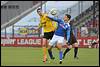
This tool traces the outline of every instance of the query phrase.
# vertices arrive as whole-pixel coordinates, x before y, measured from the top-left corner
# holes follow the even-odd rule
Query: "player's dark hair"
[[[42,10],[43,9],[39,8],[38,7],[37,12]]]
[[[64,15],[66,16],[70,19],[71,19],[71,15],[67,14]]]

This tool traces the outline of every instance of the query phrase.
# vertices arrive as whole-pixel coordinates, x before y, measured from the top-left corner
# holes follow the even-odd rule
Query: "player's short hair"
[[[70,19],[71,19],[71,15],[67,14],[64,15],[66,16]]]
[[[37,11],[38,12],[42,10],[41,8],[38,8]]]

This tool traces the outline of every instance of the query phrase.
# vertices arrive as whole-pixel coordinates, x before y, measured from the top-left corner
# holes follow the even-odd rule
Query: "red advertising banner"
[[[93,42],[96,42],[98,38],[96,37],[82,37],[78,38],[78,41],[79,47],[86,47],[91,46]]]
[[[13,38],[1,38],[1,46],[12,46],[16,47],[20,46],[31,47],[42,47],[42,38],[38,37],[25,37],[27,38],[23,37],[25,38],[19,37],[15,37]],[[97,37],[80,37],[82,38],[78,38],[78,41],[79,47],[87,47],[91,45],[91,43],[96,42],[97,41]]]
[[[19,38],[21,37],[17,38],[19,37],[16,38],[16,37],[12,38],[1,38],[1,46],[17,46],[15,47],[20,46],[26,46],[24,47],[30,46],[34,46],[35,47],[36,46],[41,47],[42,45],[42,38],[35,37],[31,37],[25,38],[26,37],[22,38],[23,37]]]

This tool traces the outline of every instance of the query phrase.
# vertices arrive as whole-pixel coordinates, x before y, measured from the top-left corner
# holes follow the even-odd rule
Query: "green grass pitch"
[[[55,57],[55,61],[54,59],[53,63],[49,63],[49,57],[48,55],[48,60],[45,65],[42,61],[43,56],[43,52],[42,48],[28,47],[1,47],[1,66],[99,66],[99,47],[98,49],[94,48],[79,48],[79,52],[78,54],[79,58],[78,60],[73,58],[74,53],[74,49],[72,47],[72,50],[66,55],[65,59],[64,59],[62,64],[59,64],[59,53],[57,49],[55,48],[53,48],[53,53]],[[65,48],[62,49],[65,50]]]

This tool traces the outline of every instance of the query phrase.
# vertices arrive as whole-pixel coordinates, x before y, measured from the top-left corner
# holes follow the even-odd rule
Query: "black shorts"
[[[52,39],[53,35],[54,35],[54,31],[50,32],[48,32],[44,33],[43,39],[44,38],[48,39],[46,40]]]
[[[72,44],[77,43],[77,40],[74,34],[73,33],[72,31],[70,34],[70,38],[68,42],[70,43],[67,45],[74,45]]]

